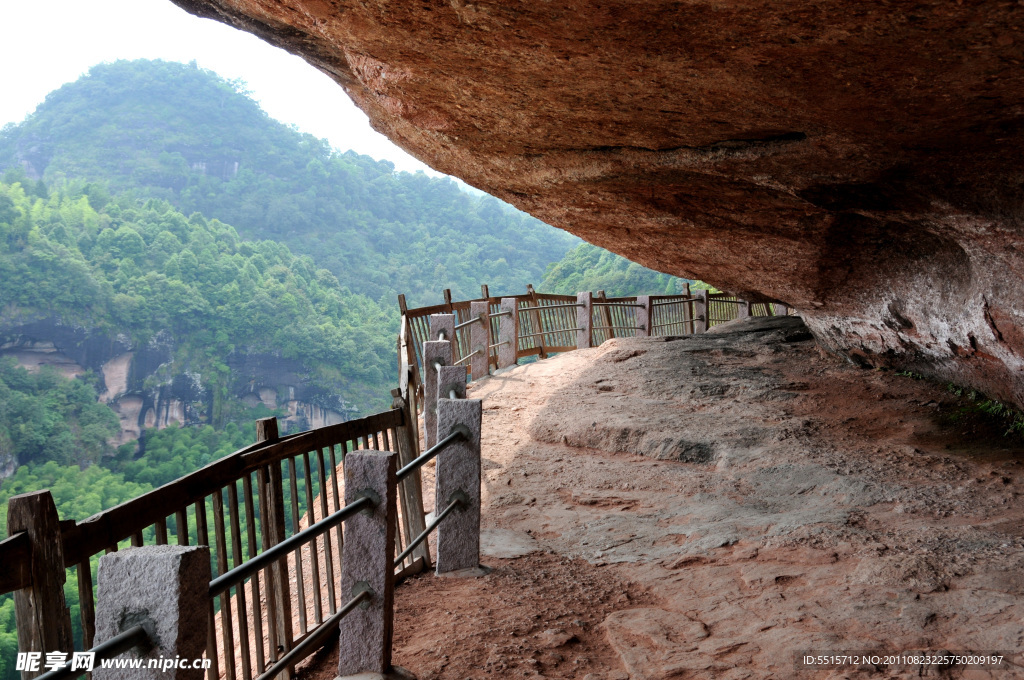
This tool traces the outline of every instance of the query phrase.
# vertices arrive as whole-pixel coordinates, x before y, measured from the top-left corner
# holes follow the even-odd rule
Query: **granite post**
[[[347,520],[345,524],[345,539],[342,559],[341,596],[346,602],[364,591],[371,592],[370,597],[341,619],[339,626],[339,675],[343,677],[363,673],[388,673],[391,668],[393,621],[395,534],[397,522],[396,489],[397,453],[377,451],[358,451],[346,455],[344,468],[346,505],[368,496],[374,501],[374,505]]]
[[[457,427],[464,427],[469,437],[456,440],[439,453],[437,458],[435,496],[435,516],[439,515],[453,500],[459,499],[462,503],[438,525],[436,574],[479,567],[480,544],[481,455],[480,440],[482,421],[482,402],[478,400],[456,399],[438,399],[438,437],[445,437]]]
[[[205,670],[191,667],[193,662],[202,657],[207,647],[210,604],[209,585],[211,578],[210,550],[207,546],[155,545],[131,548],[102,556],[99,561],[95,643],[99,644],[137,625],[142,625],[150,636],[151,646],[136,649],[126,654],[144,660],[142,668],[100,668],[98,663],[93,671],[93,680],[202,680]],[[163,659],[156,669],[148,667],[150,660]],[[187,668],[175,668],[175,660],[186,662]]]

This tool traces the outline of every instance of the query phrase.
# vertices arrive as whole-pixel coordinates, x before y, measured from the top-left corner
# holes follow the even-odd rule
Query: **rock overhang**
[[[175,0],[188,11],[230,23],[302,56],[339,83],[382,133],[430,165],[501,197],[547,222],[660,271],[701,279],[754,299],[784,301],[798,308],[824,345],[865,364],[905,367],[979,387],[994,396],[1024,404],[1024,267],[1021,219],[1024,178],[1019,162],[1024,141],[1024,6],[1010,2],[907,2],[826,4],[810,0],[611,3],[426,2],[404,3],[307,0]]]

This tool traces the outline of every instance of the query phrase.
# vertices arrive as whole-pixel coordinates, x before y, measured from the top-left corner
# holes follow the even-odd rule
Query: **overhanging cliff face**
[[[822,3],[800,0],[673,2],[415,2],[292,0],[174,0],[187,10],[241,27],[302,56],[338,81],[384,134],[437,169],[460,177],[551,223],[657,270],[704,280],[745,296],[786,302],[798,308],[821,341],[862,363],[911,368],[963,382],[1024,406],[1024,265],[1022,228],[1024,113],[1024,5],[981,1]]]

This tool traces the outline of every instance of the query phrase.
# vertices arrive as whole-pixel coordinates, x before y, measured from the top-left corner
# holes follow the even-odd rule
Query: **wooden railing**
[[[474,303],[487,303],[487,318],[482,321],[487,330],[486,363],[471,362],[478,367],[470,371],[470,380],[476,380],[501,367],[500,360],[502,300],[515,300],[517,315],[514,362],[531,357],[547,358],[551,354],[574,350],[580,347],[578,309],[585,304],[590,316],[589,339],[584,346],[597,346],[610,339],[640,335],[655,336],[674,336],[701,333],[714,326],[743,317],[787,315],[792,312],[788,306],[768,303],[749,303],[727,293],[691,292],[687,283],[679,295],[644,296],[647,316],[643,329],[638,329],[638,297],[607,297],[603,291],[596,291],[587,303],[581,303],[580,296],[560,295],[538,293],[528,284],[526,293],[501,297],[490,297],[487,285],[482,286],[482,297],[473,300],[453,301],[450,290],[445,290],[443,304],[409,309],[404,294],[398,297],[402,318],[398,352],[400,381],[418,388],[409,392],[417,396],[421,409],[425,398],[423,390],[423,343],[432,340],[429,330],[431,315],[452,314],[455,318],[455,336],[452,342],[453,363],[467,362],[474,350],[470,338],[474,319],[470,310]]]
[[[402,466],[418,457],[418,439],[408,403],[395,389],[393,409],[367,417],[279,438],[275,418],[258,421],[258,442],[149,493],[85,519],[57,522],[52,500],[38,508],[43,491],[9,500],[9,537],[0,543],[0,593],[15,592],[17,625],[20,651],[70,651],[70,621],[61,586],[67,575],[77,580],[84,648],[93,646],[95,630],[94,585],[98,555],[126,547],[150,544],[206,545],[210,547],[214,575],[223,574],[344,506],[343,468],[347,453],[364,449],[395,451]],[[340,527],[296,549],[264,573],[254,575],[220,595],[210,611],[209,680],[251,680],[324,624],[348,598],[334,587],[340,580],[343,537]],[[400,484],[396,542],[399,552],[425,528],[419,471]],[[426,543],[419,545],[396,568],[402,575],[422,569],[431,561]]]

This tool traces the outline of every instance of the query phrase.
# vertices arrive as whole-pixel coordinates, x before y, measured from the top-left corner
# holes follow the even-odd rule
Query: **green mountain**
[[[451,288],[455,297],[474,297],[485,282],[495,291],[519,291],[528,282],[540,280],[547,264],[560,258],[580,241],[488,196],[470,196],[449,179],[395,172],[392,163],[332,150],[327,143],[271,119],[245,91],[242,83],[229,81],[194,65],[158,61],[120,61],[94,67],[86,76],[55,91],[24,122],[0,131],[0,171],[21,165],[29,177],[52,185],[66,179],[104,182],[112,193],[133,189],[140,196],[164,198],[186,215],[196,211],[234,226],[243,239],[271,239],[284,244],[296,255],[309,255],[351,291],[393,304],[395,293],[404,292],[415,305],[438,302],[442,288]]]
[[[549,265],[537,290],[544,293],[573,295],[578,292],[604,290],[609,297],[640,295],[672,295],[681,293],[683,284],[692,282],[648,269],[627,259],[588,243],[582,243],[569,252],[560,260]]]

